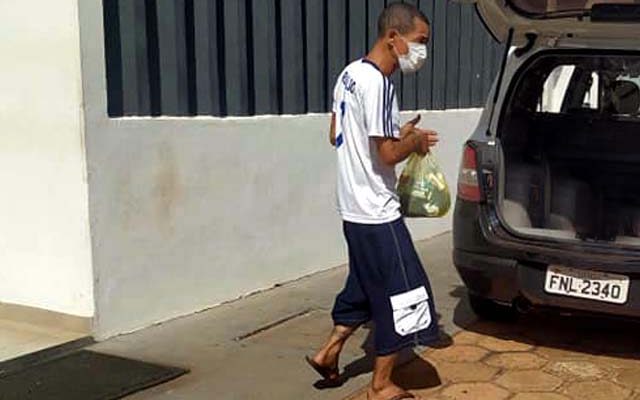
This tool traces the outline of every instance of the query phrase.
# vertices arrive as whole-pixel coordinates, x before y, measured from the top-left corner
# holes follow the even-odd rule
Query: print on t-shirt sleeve
[[[368,83],[362,93],[362,100],[366,130],[369,137],[378,137],[399,138],[399,131],[394,123],[394,106],[395,90],[390,80],[383,76]]]

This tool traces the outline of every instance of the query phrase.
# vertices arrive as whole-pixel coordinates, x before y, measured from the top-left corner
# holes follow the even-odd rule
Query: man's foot
[[[334,326],[331,334],[327,342],[321,350],[312,358],[307,360],[321,375],[325,376],[325,379],[338,379],[339,377],[338,366],[340,353],[345,342],[358,327]]]
[[[410,399],[421,400],[421,398],[412,394],[401,388],[395,385],[390,385],[379,390],[375,390],[370,387],[367,393],[367,400],[399,400]]]
[[[314,385],[317,389],[322,389],[335,388],[339,387],[343,385],[345,381],[339,373],[338,366],[326,367],[319,364],[311,358],[307,356],[305,359],[310,366],[322,377],[322,380],[316,382]]]
[[[334,349],[324,349],[319,352],[311,359],[314,363],[323,368],[338,371],[338,366],[339,360],[338,362],[339,353],[335,351],[330,351]]]
[[[317,355],[315,357],[311,358],[307,356],[306,360],[311,367],[326,380],[336,380],[340,379],[338,365],[337,361],[330,363],[328,363]]]

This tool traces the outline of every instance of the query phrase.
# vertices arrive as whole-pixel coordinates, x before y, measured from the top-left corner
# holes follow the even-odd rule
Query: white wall
[[[78,14],[76,0],[41,1],[35,0],[0,0],[0,138],[0,255],[0,302],[31,306],[84,317],[93,316],[93,292],[84,155]]]
[[[247,118],[132,118],[108,119],[107,114],[101,1],[81,1],[81,19],[91,220],[96,288],[96,335],[99,339],[209,307],[253,291],[345,263],[346,257],[340,222],[334,207],[335,155],[327,139],[328,115],[278,116]],[[454,185],[462,142],[471,134],[479,115],[479,110],[423,113],[423,124],[442,131],[443,139],[439,152],[448,179]],[[416,240],[441,233],[450,228],[450,218],[411,223]]]
[[[89,160],[92,226],[97,284],[97,334],[99,338],[135,329],[176,316],[188,314],[259,289],[345,263],[346,259],[340,223],[334,208],[335,156],[326,138],[328,115],[292,117],[274,117],[222,120],[216,119],[106,120],[89,127]],[[442,132],[446,138],[439,151],[447,177],[454,184],[461,144],[475,123],[478,112],[426,113],[424,121]],[[412,222],[416,240],[444,232],[450,228],[450,219]]]

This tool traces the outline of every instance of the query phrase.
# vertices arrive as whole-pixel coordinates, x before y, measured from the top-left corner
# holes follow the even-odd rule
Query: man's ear
[[[394,29],[389,29],[385,34],[385,40],[387,44],[390,48],[393,47],[395,41],[398,38],[399,34],[398,30]]]

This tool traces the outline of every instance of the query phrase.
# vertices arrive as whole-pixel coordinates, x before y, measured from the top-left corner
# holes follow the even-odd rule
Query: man
[[[401,127],[394,85],[388,78],[398,67],[405,73],[416,72],[427,58],[426,44],[430,35],[429,20],[412,4],[395,3],[388,6],[379,17],[377,42],[365,58],[351,63],[340,75],[334,90],[334,101],[329,140],[336,148],[338,160],[338,209],[343,221],[344,233],[348,244],[350,268],[345,287],[336,299],[332,315],[335,326],[327,342],[315,356],[306,360],[331,386],[342,384],[338,370],[338,359],[345,341],[363,323],[373,319],[375,327],[376,360],[368,398],[372,400],[396,400],[416,397],[392,383],[391,376],[398,353],[401,349],[420,344],[427,345],[438,340],[438,326],[429,282],[416,253],[411,238],[400,213],[400,204],[395,189],[397,179],[394,167],[414,152],[426,154],[438,141],[436,132],[416,128],[420,116]]]

